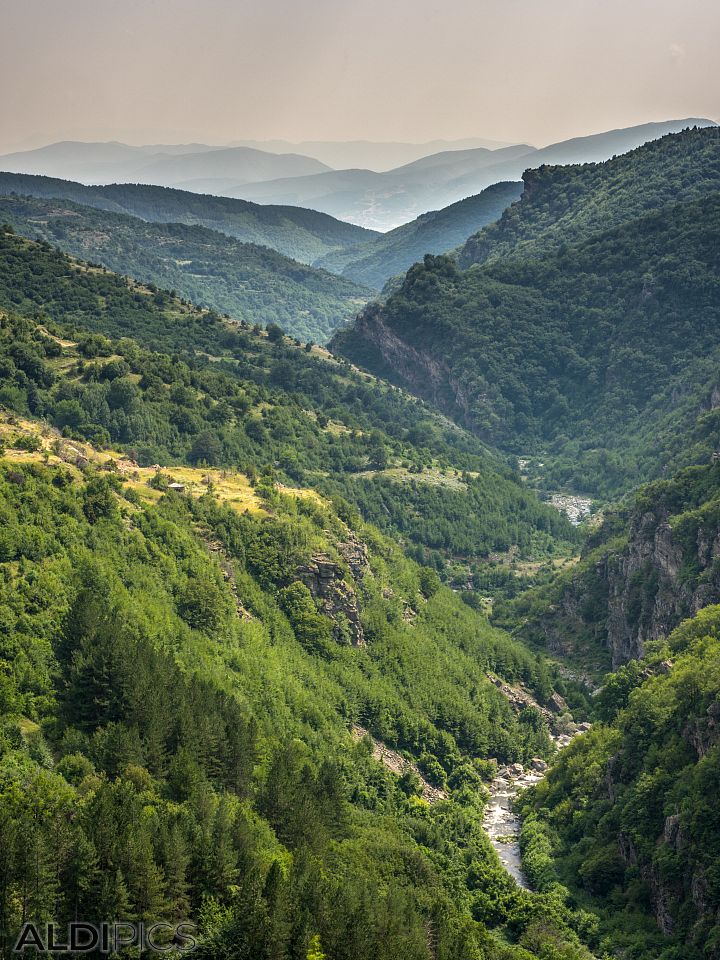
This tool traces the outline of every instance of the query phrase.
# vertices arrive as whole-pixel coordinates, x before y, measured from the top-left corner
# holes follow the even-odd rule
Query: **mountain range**
[[[215,147],[202,144],[143,146],[131,146],[117,142],[95,143],[65,141],[28,151],[7,154],[0,158],[0,165],[4,171],[46,175],[89,183],[133,182],[183,187],[189,184],[199,192],[207,192],[207,183],[217,187],[213,192],[222,193],[221,187],[280,177],[309,175],[330,170],[328,166],[312,158],[294,154],[281,155],[248,147]]]
[[[388,230],[416,217],[429,209],[441,208],[482,190],[493,183],[519,179],[525,169],[546,164],[568,164],[603,161],[665,134],[697,125],[711,125],[713,121],[687,119],[644,125],[570,140],[538,149],[522,145],[492,150],[483,149],[448,151],[410,163],[381,174],[365,170],[342,170],[267,181],[235,187],[226,186],[228,193],[263,203],[280,203],[311,207],[373,229]]]
[[[65,142],[0,157],[0,169],[7,172],[28,173],[92,183],[131,182],[160,185],[271,204],[311,208],[371,229],[389,230],[432,209],[448,206],[499,181],[517,180],[526,168],[548,163],[599,162],[668,133],[690,126],[713,124],[710,120],[687,119],[643,125],[570,140],[538,149],[528,145],[486,146],[430,152],[384,172],[360,168],[333,169],[319,160],[294,153],[279,154],[249,146],[217,147],[202,145],[134,147],[118,143],[93,143]],[[434,143],[421,148],[432,150]]]
[[[681,132],[634,129],[540,151],[524,147],[444,151],[405,163],[407,181],[474,183],[512,163],[524,169],[379,236],[322,214],[148,185],[93,186],[35,175],[0,174],[0,895],[0,954],[9,956],[27,917],[65,925],[78,916],[195,924],[197,960],[630,960],[719,960],[720,826],[716,800],[720,781],[720,127],[682,124]],[[148,152],[163,163],[204,154],[194,146]],[[559,507],[582,499],[591,519],[572,524]],[[320,339],[339,326],[326,349],[297,339]]]

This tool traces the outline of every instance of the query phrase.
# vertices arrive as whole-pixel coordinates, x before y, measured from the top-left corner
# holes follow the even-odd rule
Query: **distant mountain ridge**
[[[363,154],[356,144],[334,156],[334,160],[352,160],[351,165],[335,169],[318,159],[295,153],[276,153],[253,146],[213,147],[206,145],[162,145],[135,147],[119,143],[57,143],[38,149],[0,156],[0,169],[10,172],[38,174],[91,183],[146,183],[249,200],[264,204],[278,204],[311,208],[374,230],[388,231],[430,210],[437,210],[480,192],[494,183],[519,179],[525,169],[547,163],[560,164],[603,161],[666,134],[690,127],[714,125],[712,120],[690,118],[646,124],[568,140],[538,149],[527,144],[466,146],[466,142],[427,144],[419,153],[395,152],[404,161],[381,172],[358,165],[358,158],[372,159],[372,152]],[[424,150],[439,145],[434,154]]]
[[[437,211],[431,211],[410,222],[378,236],[357,247],[334,251],[319,260],[316,264],[355,281],[380,289],[389,278],[401,274],[426,254],[436,254],[448,252],[461,245],[469,233],[498,219],[505,209],[521,197],[523,186],[521,182],[494,184],[480,193]]]
[[[134,182],[180,187],[187,182],[193,182],[200,191],[203,181],[231,181],[237,185],[271,178],[309,175],[330,170],[328,166],[314,159],[296,154],[281,155],[246,147],[217,148],[204,145],[188,145],[188,151],[177,152],[183,148],[161,147],[135,147],[120,143],[88,143],[68,141],[48,145],[39,149],[8,154],[0,157],[0,168],[9,172],[37,174],[77,180],[86,183]]]
[[[330,251],[353,246],[377,236],[375,232],[335,219],[324,213],[299,208],[257,204],[238,199],[220,197],[153,185],[133,184],[115,184],[90,186],[71,181],[35,175],[0,173],[0,194],[64,199],[116,213],[124,213],[155,223],[179,223],[202,226],[225,233],[243,242],[264,245],[304,263],[311,264]]]
[[[483,148],[491,150],[512,146],[509,142],[474,137],[454,140],[435,140],[417,143],[361,140],[343,141],[304,141],[294,142],[282,140],[238,140],[236,144],[279,153],[299,153],[319,160],[336,169],[362,168],[378,172],[386,171],[424,157],[444,151]]]
[[[449,151],[382,173],[363,170],[332,171],[308,176],[285,178],[231,188],[226,184],[227,193],[264,203],[271,202],[313,207],[343,219],[376,229],[387,230],[415,218],[429,209],[438,209],[480,192],[494,183],[519,179],[525,170],[547,163],[560,164],[603,161],[665,135],[696,126],[715,126],[714,121],[691,118],[681,120],[647,124],[563,142],[540,149],[518,146],[492,151],[486,149]]]

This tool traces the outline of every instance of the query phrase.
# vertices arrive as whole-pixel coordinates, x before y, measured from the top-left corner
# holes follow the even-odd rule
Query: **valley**
[[[140,148],[114,144],[57,145],[13,160],[0,180],[0,953],[8,958],[27,917],[195,924],[200,960],[717,960],[720,941],[716,795],[720,770],[720,479],[717,363],[720,310],[720,135],[713,123],[670,121],[537,148],[505,144],[436,151],[381,172],[330,170],[324,159],[249,145]],[[291,203],[317,203],[351,219],[360,202],[386,227],[401,210],[408,221],[382,234]],[[439,208],[411,211],[435,191]]]

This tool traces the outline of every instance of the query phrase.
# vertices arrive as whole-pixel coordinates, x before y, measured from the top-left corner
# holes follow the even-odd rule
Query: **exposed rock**
[[[430,804],[445,800],[448,796],[447,792],[430,784],[420,771],[415,763],[405,758],[399,753],[375,738],[363,727],[354,723],[351,728],[352,737],[356,740],[361,740],[367,737],[371,740],[373,751],[373,757],[398,776],[409,770],[417,776],[421,785],[422,797]]]
[[[567,704],[563,697],[555,691],[548,700],[548,706],[551,711],[556,714],[560,714],[568,712]]]
[[[513,708],[519,712],[521,710],[527,707],[533,707],[542,713],[548,718],[550,715],[549,711],[538,704],[531,694],[519,687],[508,684],[491,672],[487,672],[486,675],[490,681],[505,697]]]
[[[679,532],[670,523],[667,507],[660,501],[650,509],[639,510],[630,518],[627,545],[619,552],[610,550],[590,567],[585,567],[564,586],[562,592],[542,616],[536,625],[548,649],[556,655],[566,656],[572,653],[578,640],[598,642],[608,648],[613,668],[643,656],[646,643],[666,636],[684,619],[692,616],[709,604],[720,602],[720,564],[714,563],[720,556],[720,528],[712,516],[698,518],[694,542],[685,529]],[[672,661],[666,661],[662,670],[672,670]],[[687,570],[696,571],[690,578]]]
[[[664,826],[663,837],[664,843],[677,851],[683,846],[684,840],[682,832],[679,814],[674,814],[666,817]]]
[[[376,365],[389,380],[407,387],[417,395],[431,401],[450,417],[462,419],[464,426],[471,429],[476,425],[470,410],[478,407],[487,399],[480,395],[470,396],[464,386],[452,373],[448,365],[429,352],[418,349],[399,337],[384,322],[381,309],[377,304],[370,303],[357,318],[353,328],[355,336],[362,337],[365,347],[376,352]]]
[[[714,745],[720,742],[720,702],[715,701],[708,707],[704,717],[694,718],[688,722],[683,731],[683,735],[696,751],[699,759],[703,758]]]
[[[325,554],[317,554],[311,558],[311,562],[297,569],[297,578],[306,585],[315,599],[319,601],[321,609],[335,624],[335,635],[337,640],[343,640],[346,628],[350,632],[351,641],[354,646],[363,646],[365,641],[355,589],[346,581],[343,567]],[[351,576],[356,585],[369,573],[367,546],[355,536],[351,536],[337,545],[338,551],[349,568]]]

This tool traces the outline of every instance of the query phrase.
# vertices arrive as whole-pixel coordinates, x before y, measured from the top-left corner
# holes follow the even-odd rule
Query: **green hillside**
[[[527,592],[508,604],[496,604],[495,621],[510,627],[525,641],[554,655],[593,666],[595,670],[619,666],[643,656],[648,645],[669,634],[685,619],[706,605],[720,602],[720,567],[716,556],[720,533],[720,462],[713,456],[707,463],[686,468],[670,478],[649,484],[607,511],[602,523],[585,541],[580,561],[547,585]]]
[[[507,210],[500,220],[468,239],[459,255],[459,263],[462,267],[497,259],[509,254],[542,257],[564,245],[580,243],[597,233],[642,217],[669,204],[698,199],[720,188],[720,128],[714,126],[692,129],[653,140],[634,150],[603,163],[562,166],[543,166],[525,172],[522,203]]]
[[[367,299],[370,292],[346,280],[291,260],[268,248],[244,243],[203,227],[178,224],[151,224],[135,217],[101,211],[71,202],[0,196],[0,221],[12,224],[18,233],[47,241],[74,255],[100,263],[114,270],[177,292],[187,299],[252,324],[278,323],[291,335],[306,341],[325,342],[336,327],[351,319]]]
[[[558,881],[570,888],[576,903],[602,913],[601,940],[614,955],[649,960],[704,960],[718,956],[720,933],[717,922],[720,893],[717,870],[720,832],[716,801],[720,768],[717,720],[720,694],[719,650],[720,607],[709,607],[651,648],[645,661],[634,661],[610,677],[599,699],[604,722],[578,740],[562,756],[543,783],[523,801],[525,820],[523,839],[526,864],[539,890],[557,890]]]
[[[320,352],[297,348],[272,327],[267,335],[220,319],[165,294],[134,284],[113,274],[74,263],[50,248],[7,234],[0,236],[0,306],[37,319],[29,323],[9,318],[3,349],[9,363],[0,400],[18,412],[44,416],[65,432],[96,442],[125,445],[141,464],[206,461],[211,465],[267,468],[289,483],[306,485],[348,500],[387,532],[404,538],[420,558],[434,563],[440,571],[457,556],[480,563],[491,553],[517,547],[524,557],[542,557],[578,538],[566,520],[520,485],[518,478],[477,440],[414,399],[358,373]],[[37,330],[42,320],[68,343],[62,348]]]
[[[12,173],[0,173],[0,194],[63,199],[115,213],[123,213],[155,223],[170,223],[204,227],[227,234],[244,243],[266,246],[303,263],[310,264],[329,252],[338,248],[352,247],[373,238],[374,232],[317,211],[290,206],[262,205],[239,199],[208,195],[165,187],[128,183],[89,186],[71,181],[49,177]]]
[[[519,455],[543,462],[543,482],[552,489],[569,482],[577,489],[607,498],[659,473],[667,462],[678,464],[686,454],[686,438],[702,408],[710,408],[716,377],[718,339],[720,194],[712,192],[718,160],[708,160],[705,177],[693,172],[691,193],[705,192],[705,199],[673,204],[547,254],[508,254],[462,272],[450,259],[430,257],[410,270],[401,288],[381,308],[369,307],[349,330],[340,332],[333,341],[334,350],[431,400],[482,437]],[[717,154],[720,142],[715,130],[687,134],[708,141]],[[674,151],[677,141],[667,137],[667,146]]]
[[[0,432],[0,798],[4,850],[0,889],[1,947],[6,954],[28,915],[64,923],[80,914],[88,920],[194,921],[202,938],[196,955],[280,958],[529,960],[549,935],[553,946],[542,960],[591,960],[579,939],[587,919],[554,897],[523,892],[505,874],[481,827],[485,785],[497,762],[523,761],[551,750],[546,722],[537,708],[516,709],[486,676],[487,670],[547,700],[554,688],[547,665],[441,584],[435,571],[412,563],[397,544],[363,521],[350,503],[295,487],[312,473],[339,490],[345,470],[337,455],[378,456],[398,444],[420,458],[442,451],[495,470],[476,442],[410,399],[270,335],[251,334],[164,294],[75,262],[48,247],[4,233],[0,239],[0,362],[2,373]],[[361,422],[372,390],[380,422],[408,424],[393,435],[319,420],[323,408]],[[522,510],[548,521],[552,513],[523,491]],[[394,748],[394,771],[378,761],[379,749]],[[431,447],[411,447],[408,431],[415,428]],[[494,473],[495,482],[519,492],[511,478]],[[286,382],[294,360],[295,394]]]
[[[342,275],[358,283],[380,289],[389,278],[404,272],[427,253],[438,254],[450,251],[464,243],[470,234],[499,218],[505,209],[520,198],[522,187],[521,183],[497,183],[478,194],[439,210],[427,213],[376,238],[367,241],[360,246],[333,252],[319,259],[316,265]]]
[[[562,939],[574,940],[572,911],[512,888],[480,828],[486,756],[517,760],[544,748],[546,734],[528,718],[518,720],[484,674],[486,668],[533,675],[534,661],[445,590],[425,596],[421,573],[369,528],[352,531],[322,504],[259,490],[265,509],[257,518],[217,504],[210,490],[198,501],[172,493],[152,507],[118,475],[93,469],[16,462],[11,442],[0,468],[2,611],[0,727],[0,797],[3,811],[2,946],[8,952],[24,916],[42,916],[63,924],[81,910],[85,919],[193,920],[201,926],[200,956],[309,956],[313,943],[337,957],[429,958],[428,924],[438,948],[462,957],[521,959],[529,955],[502,942],[533,937],[533,925],[547,918]],[[324,614],[295,572],[319,553],[338,562],[338,591],[358,598],[365,645],[349,646],[341,617]],[[419,794],[428,789],[414,772],[399,778],[372,759],[370,741],[351,739],[352,722],[417,757],[421,770],[449,799],[431,804]],[[360,535],[370,552],[354,579],[341,550]],[[412,625],[402,619],[404,602],[419,609]]]

